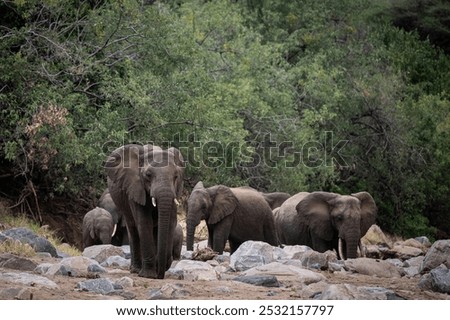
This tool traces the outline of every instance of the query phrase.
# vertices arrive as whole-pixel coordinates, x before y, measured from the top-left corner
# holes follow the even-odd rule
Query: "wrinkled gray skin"
[[[182,228],[180,224],[177,224],[176,228],[175,229],[173,244],[172,256],[174,260],[180,260],[181,256],[182,247],[183,241],[183,232]]]
[[[172,252],[175,229],[177,224],[177,208],[176,199],[180,197],[183,189],[183,181],[184,163],[180,152],[174,148],[163,150],[159,147],[150,145],[126,145],[115,150],[107,160],[105,166],[108,179],[108,187],[112,198],[117,207],[124,217],[126,221],[131,252],[131,272],[143,277],[164,279],[165,271],[170,267],[172,260]]]
[[[231,252],[232,253],[244,242],[248,240],[263,241],[275,246],[279,244],[276,234],[272,212],[268,204],[259,192],[249,188],[230,188],[222,185],[218,185],[208,188],[204,188],[203,183],[199,181],[193,190],[188,200],[187,227],[187,250],[193,250],[193,246],[195,229],[201,220],[206,220],[208,231],[208,246],[220,254],[222,254],[227,240],[229,241]]]
[[[111,244],[118,246],[125,245],[129,244],[126,226],[125,220],[121,213],[117,208],[112,198],[108,188],[106,188],[100,198],[98,202],[97,206],[106,210],[110,213],[112,217],[115,224],[117,225],[115,233],[111,240]]]
[[[114,230],[115,225],[112,217],[109,212],[102,208],[96,207],[85,214],[82,225],[83,239],[83,248],[85,248],[93,245],[106,244],[110,244],[111,240]]]
[[[339,252],[338,239],[342,239],[342,257],[339,253],[341,259],[356,258],[360,240],[375,221],[377,213],[377,207],[371,195],[365,191],[350,195],[342,195],[324,192],[315,192],[311,193],[301,192],[286,200],[280,208],[274,210],[274,215],[278,236],[282,244],[291,245],[306,245],[317,251],[321,252],[334,249]]]
[[[273,192],[271,193],[262,193],[262,194],[264,198],[268,203],[272,210],[276,208],[281,206],[287,199],[291,197],[291,195],[287,193],[281,192]]]

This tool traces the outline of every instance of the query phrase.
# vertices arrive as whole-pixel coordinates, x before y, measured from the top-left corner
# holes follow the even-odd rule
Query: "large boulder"
[[[98,245],[90,246],[85,248],[82,254],[82,256],[92,259],[96,260],[98,263],[102,263],[110,257],[115,256],[125,257],[126,253],[122,247],[118,247],[110,244],[104,244],[102,245]]]
[[[450,240],[439,240],[434,243],[428,251],[424,259],[420,268],[420,272],[426,272],[434,269],[443,263],[447,268],[450,268]]]
[[[325,300],[399,300],[403,299],[394,292],[394,291],[380,287],[359,287],[349,284],[330,284],[321,294],[316,297],[316,299]]]
[[[22,227],[18,228],[14,228],[3,231],[3,235],[2,239],[7,239],[8,237],[20,241],[20,242],[29,244],[36,252],[45,252],[49,253],[52,257],[58,257],[57,250],[46,238],[39,236],[29,229],[27,228]]]
[[[86,276],[92,273],[106,273],[105,269],[99,265],[97,261],[85,257],[77,256],[75,257],[63,258],[60,262],[52,265],[45,264],[42,267],[41,265],[36,268],[36,272],[40,272],[45,275],[54,275],[77,276]]]
[[[386,261],[367,258],[359,258],[355,259],[351,259],[345,260],[345,268],[349,271],[355,272],[361,274],[372,276],[376,276],[385,278],[400,277],[402,276],[398,268],[394,265]]]
[[[217,280],[218,278],[217,272],[215,270],[209,263],[200,261],[185,260],[181,260],[172,268],[168,269],[168,276],[174,278],[182,279],[191,281],[204,280]]]
[[[258,241],[247,241],[242,244],[239,247],[230,257],[230,267],[236,271],[242,271],[258,266],[264,265],[270,263],[274,261],[274,248],[269,244],[264,242]]]

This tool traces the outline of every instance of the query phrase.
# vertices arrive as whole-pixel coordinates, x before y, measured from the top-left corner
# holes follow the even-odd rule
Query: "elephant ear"
[[[313,192],[308,195],[299,202],[296,207],[297,212],[300,218],[309,228],[314,234],[327,241],[332,241],[334,234],[334,230],[331,221],[330,213],[334,201],[338,195],[333,193],[323,192]]]
[[[200,182],[196,182],[198,183],[194,186],[193,191],[196,190],[198,190],[205,189],[202,181],[198,181]]]
[[[145,205],[146,199],[146,193],[142,182],[139,175],[140,169],[144,164],[144,158],[152,151],[153,145],[148,145],[144,146],[133,144],[129,144],[114,150],[106,160],[105,167],[108,178],[115,184],[119,185],[123,191],[125,191],[129,199],[132,200],[141,205]]]
[[[212,196],[212,200],[213,204],[210,215],[208,219],[208,224],[215,224],[217,223],[227,216],[233,213],[238,205],[238,200],[231,190],[231,189],[225,186],[219,186],[216,188],[214,188],[215,193]]]
[[[172,154],[174,157],[174,161],[177,166],[178,176],[176,186],[176,190],[175,190],[177,198],[179,198],[182,196],[183,188],[183,180],[185,164],[184,159],[181,153],[178,149],[172,147],[168,149],[168,152]]]
[[[89,213],[89,214],[85,219],[86,224],[85,225],[87,231],[88,229],[91,240],[92,239],[95,239],[95,235],[94,224],[94,217],[92,213]]]
[[[362,192],[357,193],[350,195],[359,199],[361,203],[361,237],[363,237],[371,226],[375,224],[378,210],[375,202],[372,196],[367,192]]]

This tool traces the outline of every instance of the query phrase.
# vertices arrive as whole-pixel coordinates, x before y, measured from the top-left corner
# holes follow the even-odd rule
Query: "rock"
[[[114,286],[119,286],[123,288],[123,289],[132,288],[134,285],[134,280],[129,277],[123,277],[121,278],[115,282]]]
[[[382,277],[387,278],[397,277],[401,277],[401,273],[395,266],[388,262],[382,260],[378,260],[367,258],[359,258],[355,259],[351,259],[345,260],[345,268],[350,271],[366,275]]]
[[[46,252],[50,253],[54,257],[58,257],[56,249],[48,240],[42,237],[37,235],[31,230],[27,228],[21,227],[19,228],[14,228],[6,230],[2,232],[4,236],[10,237],[12,238],[28,244],[37,252]]]
[[[404,262],[403,264],[402,260],[396,258],[394,259],[386,259],[385,261],[390,263],[395,266],[395,267],[400,268],[404,266]]]
[[[380,287],[359,287],[349,284],[330,284],[321,294],[317,295],[316,299],[325,300],[391,300],[404,299],[397,295],[394,291]]]
[[[421,273],[434,269],[443,263],[447,268],[450,268],[450,240],[438,240],[433,244],[426,254],[422,264],[420,268]]]
[[[96,245],[85,248],[82,254],[83,257],[85,257],[96,260],[99,264],[103,262],[107,259],[112,256],[118,256],[125,257],[125,254],[122,248],[112,245],[108,244],[105,244],[101,245]]]
[[[242,244],[239,247],[230,257],[230,267],[234,270],[238,271],[242,271],[247,270],[256,266],[259,266],[270,263],[274,261],[273,251],[273,247],[269,244],[261,241],[247,241]]]
[[[450,269],[443,265],[430,271],[430,273],[423,276],[420,281],[418,285],[420,288],[434,291],[439,292],[450,294]]]
[[[181,260],[172,268],[167,271],[173,275],[175,275],[180,279],[191,281],[206,280],[217,280],[218,278],[217,274],[213,267],[209,264],[205,262],[200,261],[186,260]]]
[[[313,250],[308,250],[301,254],[299,258],[303,266],[312,269],[323,270],[327,270],[329,262],[337,262],[337,256],[335,252],[331,251],[327,251],[323,253],[318,252]]]
[[[280,259],[299,259],[307,252],[312,250],[310,247],[302,245],[295,245],[291,246],[287,245],[289,246],[284,246],[282,250],[282,256],[284,256]]]
[[[316,272],[306,269],[291,265],[278,262],[273,262],[268,264],[254,267],[243,272],[243,274],[247,276],[256,275],[263,275],[284,276],[290,276],[294,277],[299,280],[303,283],[308,285],[312,283],[322,281],[326,279],[324,276]]]
[[[0,279],[5,282],[24,285],[28,286],[39,287],[44,287],[52,289],[57,289],[59,285],[43,276],[39,276],[23,272],[21,273],[4,273],[0,272]]]
[[[413,277],[419,274],[421,265],[424,259],[424,256],[418,256],[404,261],[404,267],[403,269],[405,273],[408,277]]]
[[[4,289],[0,290],[0,300],[32,300],[34,295],[33,296],[33,292],[26,288],[10,288],[8,289]]]
[[[189,295],[189,291],[188,291],[184,289],[182,284],[165,284],[159,289],[154,289],[150,290],[149,295],[149,299],[174,299],[181,298],[185,297]]]
[[[131,250],[130,245],[122,245],[121,247],[124,255],[122,256],[126,259],[131,259]]]
[[[279,287],[280,285],[277,278],[275,276],[271,275],[241,275],[233,279],[235,281],[241,282],[258,286],[271,287]]]
[[[328,270],[332,272],[338,272],[343,270],[345,266],[345,264],[343,260],[338,260],[335,262],[333,261],[328,263]]]
[[[391,250],[387,251],[389,255],[402,260],[405,260],[422,255],[423,255],[424,251],[422,249],[415,247],[406,245],[407,242],[395,245],[394,246]],[[416,241],[419,245],[420,245],[420,243]]]
[[[389,247],[391,246],[391,242],[383,232],[379,226],[377,225],[372,225],[366,233],[361,239],[362,244],[366,246],[373,245],[380,245],[384,246]]]
[[[125,270],[129,270],[130,268],[131,262],[130,260],[120,256],[110,256],[104,261],[100,264],[103,267],[109,267],[121,269]]]
[[[184,251],[184,252],[182,251],[181,255],[180,260],[192,260],[193,255],[193,251]]]
[[[221,255],[217,255],[214,257],[214,261],[215,260],[221,264],[225,264],[229,265],[230,261],[230,254],[226,252],[223,252],[225,253]]]
[[[85,276],[90,273],[93,272],[105,273],[107,271],[99,265],[97,261],[85,257],[77,256],[62,259],[59,263],[52,265],[43,275],[57,275],[74,276],[76,277],[81,276]]]
[[[423,236],[419,237],[413,238],[418,241],[424,246],[427,248],[431,247],[432,245],[428,238],[426,236]]]
[[[99,278],[101,279],[91,279],[83,281],[77,283],[77,289],[85,291],[93,292],[105,295],[114,292],[116,289],[113,282],[111,280],[103,278]]]
[[[36,263],[28,259],[10,254],[9,253],[5,253],[0,255],[0,267],[17,270],[26,271],[32,271],[37,267]]]

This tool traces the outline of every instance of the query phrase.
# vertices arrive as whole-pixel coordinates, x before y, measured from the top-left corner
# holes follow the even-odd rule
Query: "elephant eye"
[[[150,178],[152,176],[152,172],[149,170],[148,169],[145,173],[146,177]]]

